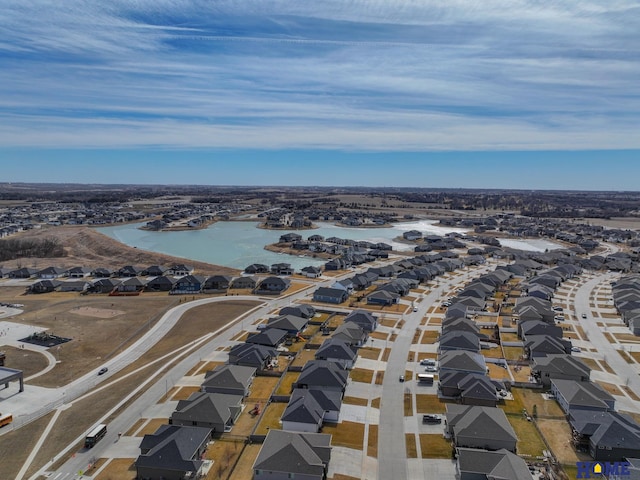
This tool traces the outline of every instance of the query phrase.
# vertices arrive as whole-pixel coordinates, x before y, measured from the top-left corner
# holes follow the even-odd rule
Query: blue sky
[[[588,0],[578,2],[426,0],[295,1],[111,0],[107,2],[68,0],[61,2],[4,0],[0,15],[0,157],[3,181],[63,181],[86,182],[416,186],[435,187],[555,188],[638,190],[640,149],[640,2]]]

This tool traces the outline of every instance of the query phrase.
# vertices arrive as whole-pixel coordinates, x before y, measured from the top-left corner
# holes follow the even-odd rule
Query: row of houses
[[[53,291],[119,294],[128,294],[146,292],[167,292],[171,294],[201,294],[226,293],[230,290],[238,289],[249,289],[258,294],[278,294],[287,290],[291,283],[290,279],[272,276],[261,278],[246,276],[235,277],[224,275],[205,276],[189,274],[184,276],[177,276],[162,275],[151,278],[146,278],[137,276],[122,278],[97,278],[92,280],[83,278],[72,280],[63,281],[56,279],[45,279],[36,281],[27,288],[29,293],[48,293]]]
[[[640,335],[640,275],[634,274],[621,277],[612,287],[613,301],[617,312],[621,315],[622,319],[634,335]]]
[[[85,278],[89,277],[104,278],[114,277],[123,278],[127,278],[141,276],[145,277],[166,275],[179,277],[193,274],[194,268],[191,266],[183,264],[176,264],[171,266],[151,265],[153,266],[143,267],[132,265],[127,265],[117,269],[113,269],[102,267],[92,269],[87,267],[79,266],[68,268],[63,268],[55,266],[49,266],[42,269],[27,267],[22,267],[15,269],[9,269],[0,267],[0,278],[25,279],[37,278],[38,279],[54,279],[66,277],[71,278]]]

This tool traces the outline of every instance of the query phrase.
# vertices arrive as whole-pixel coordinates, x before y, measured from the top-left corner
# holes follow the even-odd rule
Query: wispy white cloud
[[[520,0],[506,2],[378,0],[305,2],[287,1],[218,1],[154,0],[95,2],[87,0],[56,2],[9,0],[0,14],[0,22],[7,33],[0,42],[0,143],[5,146],[108,147],[135,147],[330,148],[357,150],[452,150],[640,148],[640,138],[633,127],[640,121],[640,58],[640,4],[625,1],[539,2]]]

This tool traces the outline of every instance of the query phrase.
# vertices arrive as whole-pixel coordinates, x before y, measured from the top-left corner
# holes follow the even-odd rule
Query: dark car
[[[98,375],[102,375],[106,373],[108,370],[108,368],[106,367],[101,368],[98,372]]]
[[[442,423],[442,419],[439,415],[428,414],[424,415],[423,414],[422,423],[427,424],[438,424]]]
[[[400,375],[399,378],[399,382],[404,382],[405,380],[405,379],[404,375]]]

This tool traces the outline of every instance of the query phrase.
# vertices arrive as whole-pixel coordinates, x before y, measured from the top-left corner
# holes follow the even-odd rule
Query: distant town
[[[0,184],[0,385],[0,445],[3,479],[256,479],[300,478],[323,480],[430,478],[458,480],[509,479],[638,478],[640,463],[640,192],[508,191],[441,189]],[[277,241],[259,246],[282,261],[267,263],[251,261],[237,269],[123,244],[93,228],[131,223],[151,235],[206,229],[218,222],[249,222],[276,235]],[[374,240],[379,229],[427,220],[446,233],[435,234],[419,227],[404,230],[389,241]],[[345,235],[321,236],[319,223],[344,228]],[[550,248],[510,247],[510,240],[541,242]],[[355,228],[371,232],[371,240],[348,238]],[[290,262],[301,257],[315,263],[298,268]]]

